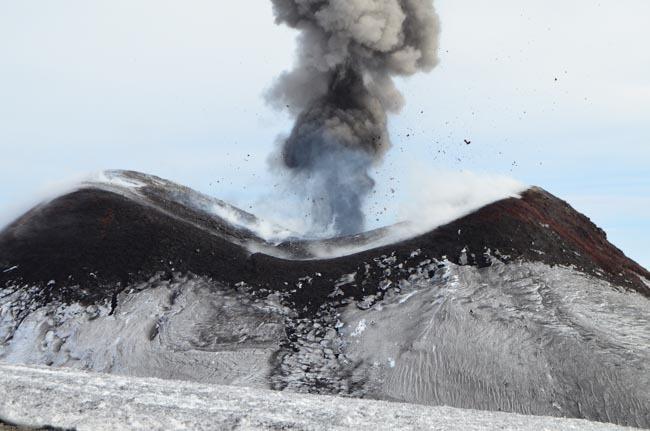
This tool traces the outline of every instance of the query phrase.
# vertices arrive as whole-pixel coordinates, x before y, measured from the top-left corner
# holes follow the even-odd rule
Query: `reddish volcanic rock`
[[[551,249],[555,251],[550,259],[542,259],[548,263],[563,264],[574,264],[582,270],[599,275],[599,270],[603,271],[608,279],[634,288],[647,295],[650,295],[650,289],[639,277],[643,277],[650,281],[650,273],[638,264],[625,256],[623,252],[608,241],[606,233],[592,222],[589,218],[573,209],[568,203],[559,199],[542,189],[535,187],[525,192],[520,200],[513,199],[497,202],[479,211],[476,215],[490,218],[496,221],[501,219],[506,215],[531,226],[540,225],[554,232],[562,242],[554,247],[547,244],[546,250]],[[567,250],[573,253],[576,257],[565,254]]]
[[[132,172],[111,173],[114,182],[92,183],[35,208],[0,232],[0,359],[46,365],[80,366],[100,372],[135,373],[224,384],[258,381],[272,388],[488,410],[585,418],[648,428],[648,320],[649,273],[608,242],[605,233],[567,203],[536,187],[518,197],[501,200],[413,238],[392,242],[403,226],[321,241],[290,240],[275,246],[253,233],[261,225],[255,217],[221,202],[161,179]],[[339,257],[317,260],[315,252]]]
[[[447,258],[456,263],[487,266],[495,257],[504,261],[521,260],[574,267],[586,273],[650,296],[650,289],[639,277],[650,279],[650,273],[625,255],[608,241],[605,233],[584,216],[559,199],[539,188],[532,188],[522,194],[521,199],[513,198],[498,201],[466,216],[414,238],[347,256],[323,260],[309,259],[308,249],[324,244],[354,245],[382,235],[382,230],[352,237],[324,241],[292,242],[274,246],[206,211],[188,204],[193,199],[211,199],[185,188],[139,173],[123,173],[128,177],[145,183],[135,196],[89,186],[35,208],[0,233],[0,269],[15,268],[7,272],[0,272],[0,284],[22,282],[43,285],[47,297],[54,296],[69,300],[91,301],[116,295],[114,286],[107,290],[103,286],[118,282],[122,285],[147,279],[158,272],[189,272],[210,277],[228,284],[244,281],[250,285],[281,291],[290,289],[294,282],[309,273],[323,273],[322,279],[314,281],[312,290],[294,292],[296,301],[315,308],[327,300],[332,281],[344,274],[357,273],[355,281],[346,287],[347,293],[359,297],[376,291],[380,280],[386,278],[378,269],[367,270],[367,264],[379,257],[393,255],[402,263],[405,274],[423,260]],[[243,246],[252,243],[256,249],[272,253],[252,253]],[[289,258],[281,259],[270,255],[288,254]],[[418,249],[417,258],[411,255]]]
[[[608,241],[606,233],[585,216],[573,209],[568,203],[535,186],[523,193],[521,199],[511,198],[493,203],[469,215],[413,240],[419,244],[423,240],[442,245],[451,260],[457,261],[460,246],[466,245],[470,251],[478,256],[473,260],[480,265],[486,264],[479,255],[489,249],[492,254],[504,260],[521,259],[529,261],[540,261],[550,265],[574,266],[582,271],[650,296],[650,289],[639,277],[650,280],[650,273],[634,261],[625,256],[623,252]]]

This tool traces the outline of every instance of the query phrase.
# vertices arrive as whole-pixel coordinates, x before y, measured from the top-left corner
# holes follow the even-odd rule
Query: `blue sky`
[[[290,129],[290,118],[267,107],[262,96],[278,74],[292,65],[295,33],[274,25],[269,0],[239,2],[146,0],[60,0],[0,1],[0,211],[6,220],[54,183],[89,172],[109,168],[126,168],[157,174],[234,203],[253,212],[267,214],[270,186],[275,180],[266,165],[277,135]],[[545,2],[436,0],[443,27],[440,66],[429,74],[398,81],[408,103],[402,114],[390,118],[394,147],[374,174],[378,182],[378,205],[389,210],[378,218],[371,217],[372,226],[394,222],[411,191],[409,177],[415,163],[420,171],[459,170],[508,174],[528,184],[540,185],[574,205],[606,230],[614,243],[645,266],[650,268],[650,168],[650,54],[646,46],[650,36],[650,3],[645,0]],[[368,211],[372,215],[376,205],[370,201]]]

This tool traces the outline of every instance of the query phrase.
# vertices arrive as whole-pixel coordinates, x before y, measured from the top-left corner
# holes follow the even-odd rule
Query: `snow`
[[[337,281],[334,286],[336,288],[350,284],[354,282],[357,275],[356,271],[355,273],[346,274],[340,277]]]
[[[418,293],[418,291],[413,291],[415,292],[411,292],[400,297],[399,301],[397,301],[401,304],[407,301],[412,297]]]
[[[366,329],[367,327],[367,323],[365,319],[362,319],[358,324],[356,328],[350,335],[352,337],[357,337],[361,335]]]
[[[339,316],[346,328],[364,327],[364,331],[342,332],[345,358],[355,366],[353,380],[371,382],[365,396],[421,404],[522,412],[529,414],[588,417],[647,426],[646,407],[650,401],[650,300],[637,293],[622,293],[609,283],[566,268],[550,267],[540,263],[502,263],[496,260],[491,267],[481,269],[444,262],[432,280],[426,276],[426,270],[389,289],[380,307],[359,307],[357,303],[350,303]],[[386,358],[393,358],[395,366],[386,362]]]
[[[466,431],[491,430],[547,430],[618,431],[626,428],[586,421],[456,409],[445,407],[432,407],[365,400],[286,393],[185,382],[114,376],[74,371],[0,364],[0,385],[3,389],[3,395],[0,399],[0,418],[5,422],[34,427],[52,426],[80,430],[211,430],[216,429],[387,430],[402,429]]]
[[[120,171],[102,171],[90,176],[86,181],[88,184],[99,183],[126,189],[138,189],[146,186],[145,183],[129,176],[124,175],[124,173]]]
[[[217,203],[211,207],[211,212],[232,225],[248,230],[266,241],[277,244],[292,236],[296,234],[270,222],[253,217],[247,219],[242,216],[240,211],[228,205]]]
[[[269,387],[267,376],[270,371],[270,361],[284,335],[284,320],[285,310],[270,297],[264,300],[252,301],[207,279],[177,276],[174,280],[162,282],[155,279],[126,289],[117,299],[118,306],[111,315],[110,303],[87,307],[76,304],[50,304],[24,315],[22,308],[27,300],[21,292],[0,291],[0,359],[8,363],[25,363],[61,366],[127,375],[191,380],[234,385]]]
[[[645,285],[649,288],[650,288],[650,280],[647,279],[641,276],[640,277],[640,278]]]
[[[466,247],[461,250],[461,254],[459,258],[459,261],[461,265],[466,265],[468,264],[467,247]]]
[[[647,426],[644,406],[650,404],[650,302],[640,294],[619,291],[612,285],[569,268],[551,267],[538,263],[502,263],[497,261],[489,268],[455,265],[448,261],[423,260],[415,269],[400,271],[401,262],[394,255],[373,259],[373,268],[392,272],[395,281],[378,294],[359,299],[340,297],[341,308],[322,308],[316,316],[302,317],[289,308],[281,296],[254,297],[246,293],[248,286],[239,282],[235,289],[201,277],[175,275],[170,279],[155,277],[145,283],[130,285],[118,297],[113,311],[109,301],[90,306],[52,302],[42,306],[33,300],[35,291],[23,286],[0,289],[0,361],[12,364],[35,364],[108,373],[118,376],[160,378],[256,388],[268,388],[399,401],[425,405],[440,405],[551,416],[587,417],[608,422]],[[292,334],[291,346],[287,346],[287,334]],[[353,272],[342,279],[354,279]]]

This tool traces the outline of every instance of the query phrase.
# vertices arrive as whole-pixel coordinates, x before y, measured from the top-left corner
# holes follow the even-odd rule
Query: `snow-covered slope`
[[[379,246],[391,229],[324,241],[288,240],[280,243],[264,239],[254,231],[261,223],[252,216],[178,185],[142,174],[118,173],[37,207],[0,233],[0,361],[80,369],[133,377],[152,377],[287,391],[316,393],[551,416],[565,416],[650,428],[650,328],[649,273],[609,243],[604,233],[565,203],[540,189],[530,189],[519,197],[498,201],[424,234]],[[337,258],[317,259],[318,248]]]
[[[610,422],[625,416],[631,425],[647,426],[650,382],[650,302],[637,294],[623,294],[610,283],[587,276],[570,268],[552,267],[538,263],[506,263],[496,262],[482,269],[445,263],[431,280],[421,272],[402,282],[400,294],[385,298],[366,311],[352,303],[341,312],[341,321],[346,323],[341,332],[346,342],[346,356],[363,370],[369,396],[417,403],[558,416],[585,417]]]
[[[424,259],[416,270],[396,284],[386,283],[384,292],[355,299],[346,297],[343,290],[355,277],[344,277],[333,284],[330,293],[339,306],[327,305],[310,318],[299,316],[283,295],[254,296],[244,285],[234,290],[207,278],[175,275],[170,281],[157,278],[132,286],[118,295],[114,310],[108,302],[97,306],[56,302],[35,306],[30,293],[20,289],[0,290],[0,359],[5,362],[69,367],[130,376],[154,377],[312,393],[348,395],[415,403],[542,415],[577,417],[647,427],[650,398],[650,302],[638,294],[621,292],[616,286],[567,268],[553,268],[540,263],[495,263],[483,269]],[[399,270],[390,257],[379,262],[387,270]]]
[[[492,412],[463,410],[445,407],[431,407],[344,398],[305,395],[153,379],[128,378],[61,370],[0,365],[0,385],[3,389],[3,396],[0,400],[0,419],[17,424],[32,426],[54,426],[58,428],[95,431],[108,430],[248,430],[252,429],[283,430],[420,430],[470,431],[487,430],[515,431],[574,430],[587,431],[624,430],[628,428],[577,420],[529,416]]]
[[[9,363],[28,363],[70,367],[135,376],[145,376],[257,387],[269,387],[267,377],[271,371],[271,362],[284,338],[284,319],[287,313],[275,295],[256,301],[209,280],[187,276],[179,276],[171,280],[154,280],[136,285],[119,295],[117,308],[111,312],[110,303],[86,306],[79,303],[66,304],[55,302],[26,313],[20,310],[30,301],[30,293],[20,290],[0,290],[0,359]]]

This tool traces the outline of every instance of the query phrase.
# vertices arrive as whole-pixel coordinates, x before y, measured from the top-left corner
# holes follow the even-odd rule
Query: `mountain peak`
[[[371,398],[496,411],[583,418],[646,427],[649,387],[648,272],[607,241],[605,233],[566,203],[540,188],[531,188],[517,197],[499,200],[432,230],[417,232],[404,224],[353,236],[323,240],[268,241],[255,232],[275,232],[258,219],[227,204],[165,180],[133,172],[116,172],[36,207],[0,232],[0,359],[7,362],[83,368],[101,372]]]
[[[253,262],[265,262],[271,272],[284,261],[295,261],[293,270],[300,272],[304,266],[335,267],[345,260],[344,271],[382,255],[395,255],[405,260],[416,250],[429,258],[444,259],[485,267],[493,257],[504,261],[521,260],[573,267],[591,275],[649,295],[650,273],[625,255],[608,241],[605,232],[565,202],[538,187],[529,188],[519,197],[497,201],[438,228],[410,237],[407,225],[399,225],[353,236],[324,240],[295,240],[274,245],[255,233],[265,222],[226,203],[157,177],[129,171],[109,171],[99,180],[87,182],[67,194],[37,206],[0,232],[0,281],[17,280],[46,284],[53,280],[58,285],[97,285],[107,282],[130,282],[145,279],[160,271],[178,271],[223,278],[226,282],[241,278]],[[282,228],[266,224],[265,232],[282,233]]]

